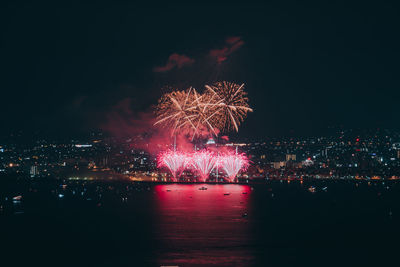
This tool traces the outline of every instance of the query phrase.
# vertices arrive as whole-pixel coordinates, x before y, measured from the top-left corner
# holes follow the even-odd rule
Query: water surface
[[[1,262],[9,261],[15,266],[37,265],[44,266],[155,266],[168,265],[193,266],[394,266],[400,238],[399,222],[400,216],[400,187],[396,182],[338,181],[298,182],[274,181],[256,185],[221,184],[217,185],[187,184],[135,184],[119,182],[66,182],[65,188],[58,182],[39,182],[5,185],[0,188],[1,205],[0,220],[2,235]],[[21,203],[12,203],[11,198],[19,193],[24,197]],[[308,190],[310,186],[315,186],[316,192],[312,193]],[[208,190],[199,190],[203,185]]]

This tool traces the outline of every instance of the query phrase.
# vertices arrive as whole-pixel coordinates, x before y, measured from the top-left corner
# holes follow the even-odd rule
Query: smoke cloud
[[[161,151],[173,148],[174,143],[176,144],[176,148],[185,152],[193,151],[193,145],[190,141],[188,135],[181,133],[174,137],[173,137],[170,129],[154,126],[155,116],[152,109],[144,112],[134,112],[132,108],[132,99],[128,98],[125,98],[113,106],[106,114],[105,119],[100,128],[117,138],[121,139],[130,140],[131,148],[143,150],[153,155],[155,155]]]
[[[228,56],[237,50],[243,45],[244,45],[244,41],[239,37],[228,37],[225,41],[225,45],[223,48],[219,49],[214,49],[209,52],[209,56],[213,58],[219,63],[223,62],[223,61],[227,60]]]
[[[174,53],[169,56],[169,57],[166,64],[163,66],[159,66],[154,68],[153,71],[156,72],[167,72],[171,70],[176,67],[178,68],[182,68],[184,66],[193,64],[195,61],[195,60],[185,55],[181,55],[176,53]]]

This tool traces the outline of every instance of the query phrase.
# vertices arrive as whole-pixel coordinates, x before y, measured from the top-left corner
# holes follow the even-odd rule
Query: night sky
[[[278,1],[273,4],[207,4],[189,5],[179,4],[139,6],[133,4],[107,5],[79,5],[29,4],[23,5],[3,4],[0,9],[1,37],[0,81],[1,91],[0,120],[2,132],[19,130],[30,131],[38,130],[64,134],[102,128],[121,105],[125,109],[121,115],[125,119],[139,120],[143,114],[149,113],[166,85],[184,89],[191,84],[201,91],[204,84],[219,80],[227,80],[246,84],[251,105],[254,109],[240,129],[241,136],[260,137],[293,134],[317,134],[332,126],[370,128],[379,127],[399,129],[400,70],[399,7],[396,2],[366,1],[351,4],[347,1],[328,4],[324,0],[310,4],[293,1]]]

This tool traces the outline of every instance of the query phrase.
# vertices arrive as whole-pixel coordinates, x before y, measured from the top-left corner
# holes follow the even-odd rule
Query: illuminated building
[[[272,162],[272,165],[274,169],[278,169],[282,168],[286,166],[285,162],[281,162],[283,161],[279,162]]]
[[[215,145],[216,144],[214,139],[213,138],[209,138],[207,142],[206,141],[206,145]]]
[[[31,166],[30,171],[31,178],[32,177],[34,177],[39,175],[38,166],[34,165],[35,166]]]
[[[294,154],[286,154],[286,161],[296,161],[296,155]]]

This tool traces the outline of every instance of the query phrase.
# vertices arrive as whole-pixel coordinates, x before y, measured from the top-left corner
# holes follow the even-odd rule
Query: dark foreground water
[[[400,185],[394,182],[319,181],[302,183],[298,181],[286,182],[275,181],[260,185],[205,185],[208,190],[199,190],[201,184],[169,184],[159,185],[112,182],[22,182],[18,184],[3,184],[0,189],[1,205],[0,217],[1,235],[0,266],[159,266],[166,265],[189,266],[397,266],[400,246]],[[23,195],[22,201],[13,203],[12,196]],[[317,191],[313,194],[307,189],[314,185]]]

